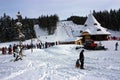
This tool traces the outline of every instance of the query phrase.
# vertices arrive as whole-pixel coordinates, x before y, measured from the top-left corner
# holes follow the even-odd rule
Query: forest
[[[55,29],[56,29],[56,25],[59,20],[59,19],[58,15],[54,14],[55,15],[49,15],[51,16],[45,15],[47,16],[43,15],[42,15],[37,18],[26,18],[28,17],[23,18],[21,22],[22,24],[21,32],[25,35],[25,39],[23,40],[32,39],[30,38],[35,38],[36,36],[35,37],[34,26],[35,24],[39,24],[40,28],[45,29],[43,30],[47,30],[49,35],[54,33]],[[18,33],[16,24],[18,20],[16,19],[11,18],[10,16],[5,13],[4,12],[3,16],[0,17],[0,42],[4,42],[15,41],[19,40],[18,37]],[[94,16],[101,25],[102,26],[108,29],[114,30],[116,31],[120,31],[120,9],[116,10],[112,10],[112,9],[109,11],[106,10],[97,12],[94,10],[93,9],[93,14]],[[84,25],[85,22],[87,18],[87,16],[71,16],[65,20],[70,21],[72,21],[77,24]]]
[[[25,40],[29,39],[34,38],[36,37],[34,29],[34,25],[36,24],[40,24],[38,25],[43,29],[48,31],[48,34],[53,34],[55,30],[56,26],[56,22],[57,23],[59,19],[57,15],[43,16],[43,15],[38,18],[37,19],[33,18],[29,18],[25,17],[26,18],[22,19],[21,24],[22,22],[21,32],[25,35],[25,39],[23,40]],[[18,28],[16,24],[18,21],[19,20],[11,18],[8,14],[7,16],[5,12],[3,16],[1,16],[0,21],[0,42],[18,41],[19,40],[18,35]]]

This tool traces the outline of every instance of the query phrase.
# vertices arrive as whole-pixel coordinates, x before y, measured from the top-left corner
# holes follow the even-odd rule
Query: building
[[[89,14],[87,19],[83,27],[80,32],[80,36],[82,36],[84,41],[85,40],[91,39],[97,41],[103,40],[107,40],[109,35],[110,35],[110,31],[109,33],[106,28],[102,27],[100,23],[96,20],[92,14]]]

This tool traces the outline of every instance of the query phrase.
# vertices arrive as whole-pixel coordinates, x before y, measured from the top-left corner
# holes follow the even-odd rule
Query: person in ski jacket
[[[12,46],[10,45],[8,49],[8,54],[12,54]]]
[[[13,54],[14,52],[13,56],[16,57],[17,55],[15,54],[19,54],[19,47],[17,45],[13,48],[15,48]]]
[[[119,45],[117,41],[115,44],[115,49],[117,52],[117,48]]]
[[[84,51],[85,50],[82,50],[79,55],[80,65],[81,65],[80,68],[83,69],[84,69],[84,53],[83,55]]]
[[[6,48],[2,47],[2,54],[5,54],[5,49]]]
[[[15,44],[14,44],[13,48],[13,52],[14,54],[16,47],[17,49],[17,45]],[[15,54],[12,55],[15,57]]]
[[[18,59],[22,60],[22,59],[19,54],[20,52],[21,51],[19,46],[17,46],[17,48],[15,50],[16,54],[16,58],[15,58],[14,62],[20,60]]]

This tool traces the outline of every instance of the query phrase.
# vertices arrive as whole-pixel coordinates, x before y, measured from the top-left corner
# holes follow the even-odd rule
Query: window
[[[101,29],[97,29],[97,31],[101,31]]]
[[[94,23],[94,25],[97,25],[97,23]]]
[[[83,25],[86,26],[87,26],[87,24]]]
[[[80,33],[84,32],[82,31],[81,29]]]

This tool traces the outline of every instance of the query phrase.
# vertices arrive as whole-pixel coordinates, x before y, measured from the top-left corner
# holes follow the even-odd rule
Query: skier
[[[16,44],[14,44],[13,49],[13,57],[15,57],[14,51],[15,52],[17,47]]]
[[[12,54],[12,47],[13,46],[9,45],[8,52],[8,54]]]
[[[19,60],[20,59],[22,60],[22,59],[19,54],[20,50],[19,46],[17,46],[15,50],[15,53],[14,53],[16,56],[15,60],[14,61],[14,62]],[[19,57],[20,57],[20,58],[19,58]]]
[[[79,58],[81,64],[79,65],[81,65],[80,68],[83,69],[84,69],[84,53],[83,55],[84,50],[83,49],[80,53]]]
[[[117,48],[119,45],[117,41],[115,44],[115,49],[117,52]]]
[[[5,49],[6,48],[2,47],[2,54],[5,54]]]

